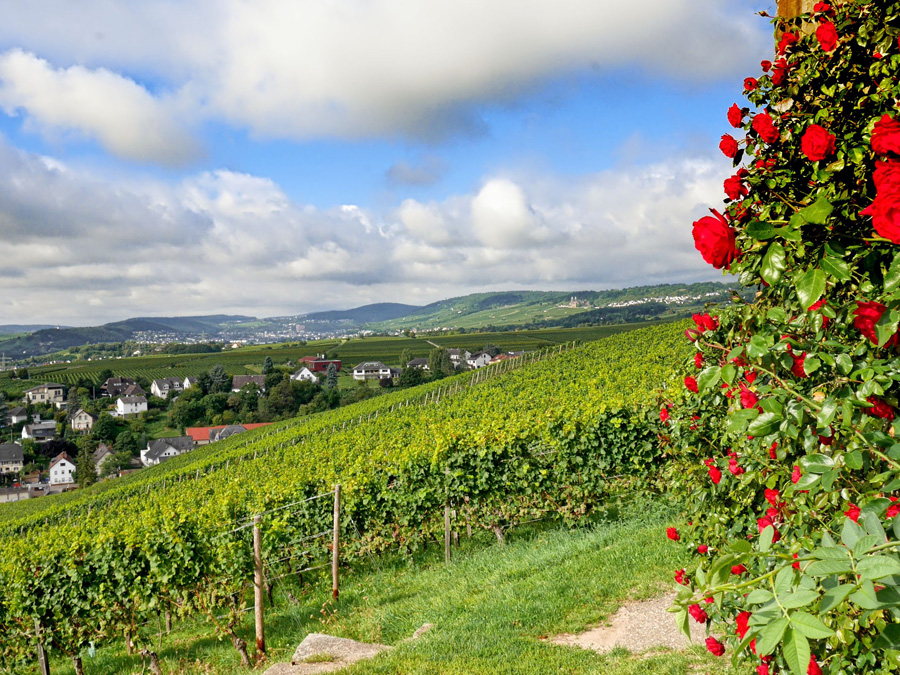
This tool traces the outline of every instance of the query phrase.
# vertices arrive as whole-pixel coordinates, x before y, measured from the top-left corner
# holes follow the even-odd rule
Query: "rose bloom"
[[[757,675],[770,675],[769,669],[767,664],[763,663],[756,667],[756,671]]]
[[[774,67],[774,71],[772,75],[772,82],[777,86],[783,84],[786,79],[790,69],[790,66],[786,60],[782,58],[777,61]]]
[[[699,545],[697,548],[697,552],[704,555],[707,554],[708,550],[708,546],[706,545]]]
[[[668,539],[675,541],[680,541],[680,536],[676,528],[672,527],[668,527],[666,531],[666,535]]]
[[[818,40],[819,44],[823,51],[830,52],[836,48],[838,39],[837,31],[833,23],[827,21],[820,24],[816,31],[816,36]]]
[[[889,114],[885,114],[875,125],[873,131],[871,141],[871,146],[876,153],[883,155],[890,153],[895,153],[900,154],[900,122],[892,118]]]
[[[694,361],[696,369],[701,369],[704,364],[704,360],[702,352],[697,352],[694,357]]]
[[[802,379],[807,377],[804,367],[804,362],[808,352],[804,352],[799,355],[791,353],[791,357],[793,360],[793,365],[791,369],[792,374],[796,377]]]
[[[826,301],[824,297],[809,307],[810,308],[806,311],[811,312],[818,311],[826,307]],[[823,315],[822,319],[823,323],[822,322],[823,328],[827,328],[831,319],[828,317]]]
[[[857,308],[853,311],[854,319],[854,326],[862,335],[870,340],[872,344],[878,345],[878,340],[875,331],[875,326],[887,309],[886,306],[878,302],[863,302],[857,301]],[[889,347],[896,346],[900,337],[896,334],[888,340],[885,347]]]
[[[721,139],[719,146],[720,149],[725,156],[729,158],[734,158],[738,152],[739,146],[735,138],[728,134],[724,134]]]
[[[732,575],[739,576],[743,574],[747,571],[746,567],[742,564],[738,564],[731,567],[731,571]]]
[[[772,460],[777,460],[777,452],[778,442],[776,441],[774,442],[773,442],[769,449],[769,455]]]
[[[765,499],[774,507],[779,507],[779,502],[780,492],[775,489],[766,489],[764,492]]]
[[[686,574],[686,570],[682,568],[683,569],[677,570],[674,576],[676,583],[683,585],[688,585],[687,577]]]
[[[817,124],[813,124],[807,129],[802,138],[801,143],[801,149],[804,155],[811,161],[820,161],[835,153],[835,147],[836,137],[821,126]]]
[[[742,382],[740,385],[740,399],[742,407],[746,409],[756,408],[759,400],[759,396],[749,389]]]
[[[758,81],[754,77],[749,77],[744,79],[744,90],[750,92],[756,90],[758,87]]]
[[[802,475],[801,471],[799,466],[794,465],[793,470],[791,475],[791,479],[792,483],[797,484],[800,479]]]
[[[851,503],[850,502],[848,509],[844,511],[844,515],[855,522],[857,522],[860,515],[860,511],[859,507]]]
[[[760,534],[767,526],[772,526],[774,531],[773,542],[776,542],[780,540],[780,534],[776,528],[772,520],[769,516],[764,516],[757,519],[758,530]]]
[[[865,216],[871,216],[873,220],[873,226],[878,234],[896,244],[900,244],[900,193],[889,193],[883,194],[879,193],[871,205],[859,213]]]
[[[893,420],[895,416],[893,407],[884,401],[874,396],[868,396],[867,402],[871,403],[873,407],[864,409],[865,413],[877,418],[888,420]]]
[[[768,171],[772,168],[777,164],[777,160],[774,157],[769,159],[758,159],[755,163],[755,168],[761,171]]]
[[[693,236],[696,248],[706,262],[718,270],[729,266],[737,254],[736,247],[736,234],[734,229],[729,226],[727,221],[718,212],[713,211],[714,216],[707,216],[693,223]]]
[[[660,411],[660,418],[663,423],[667,423],[669,419],[669,413],[667,408],[663,407]]]
[[[727,114],[727,118],[732,127],[739,128],[741,124],[744,114],[741,108],[737,104],[733,104],[729,109]]]
[[[888,518],[892,518],[896,516],[900,511],[900,504],[893,504],[887,509],[886,516]],[[897,502],[898,498],[893,496],[889,497],[891,502]]]
[[[718,319],[708,314],[692,314],[692,319],[700,331],[716,330],[719,326]]]
[[[711,636],[706,639],[706,646],[708,650],[713,654],[717,656],[722,656],[725,651],[725,646],[720,642]]]
[[[784,54],[786,50],[796,44],[799,40],[799,35],[789,32],[782,33],[782,35],[777,46],[778,54]]]
[[[740,176],[734,175],[724,181],[723,187],[725,192],[729,199],[735,201],[744,196],[748,195],[749,191]]]
[[[737,477],[745,473],[745,469],[739,465],[735,459],[731,459],[729,462],[728,470],[733,475]]]
[[[757,373],[754,371],[749,371],[744,376],[746,381],[748,385],[752,386],[755,381],[757,377]]]
[[[780,135],[779,131],[774,125],[773,121],[769,114],[765,112],[760,112],[753,118],[752,127],[766,143],[770,144],[779,139]]]
[[[715,466],[710,466],[708,469],[708,473],[713,484],[717,485],[721,482],[722,475],[721,471]]]
[[[873,180],[879,193],[900,193],[900,161],[892,160],[877,162],[873,176]]]
[[[751,612],[743,611],[736,616],[736,634],[742,639],[744,638],[749,628],[749,620],[751,616]]]
[[[698,393],[698,388],[697,381],[692,377],[689,376],[684,378],[684,383],[686,388],[690,391],[694,393]]]
[[[708,616],[706,612],[701,608],[699,604],[694,604],[689,606],[689,614],[693,617],[695,621],[699,623],[704,624],[708,621]]]
[[[767,73],[771,70],[772,66],[772,62],[768,60],[763,60],[760,65],[763,71],[763,72]]]
[[[807,671],[807,675],[822,675],[823,672],[817,663],[814,655],[811,655]]]
[[[800,569],[800,565],[799,561],[792,564],[792,568],[799,570]],[[792,556],[796,561],[799,557],[798,553],[793,553]]]

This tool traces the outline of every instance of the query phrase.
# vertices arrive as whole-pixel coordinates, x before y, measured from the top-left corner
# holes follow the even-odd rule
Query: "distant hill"
[[[419,306],[396,303],[376,303],[348,310],[335,310],[311,313],[301,316],[297,320],[334,322],[343,321],[348,321],[358,325],[392,320],[406,316],[423,308]]]
[[[16,358],[42,355],[82,345],[120,342],[138,338],[142,335],[175,334],[189,334],[206,333],[211,338],[216,337],[226,325],[255,320],[254,317],[235,315],[211,315],[207,316],[173,317],[139,317],[95,327],[53,328],[38,330],[28,335],[5,341],[2,347],[7,354]]]
[[[13,324],[7,325],[0,325],[0,336],[5,335],[10,335],[26,333],[30,333],[45,329],[56,328],[55,324],[22,325]]]

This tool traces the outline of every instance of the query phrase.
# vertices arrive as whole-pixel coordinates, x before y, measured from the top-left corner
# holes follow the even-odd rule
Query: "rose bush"
[[[709,651],[719,656],[729,650],[736,665],[755,673],[900,673],[900,476],[898,401],[900,390],[900,92],[900,1],[818,2],[811,14],[792,19],[774,19],[778,37],[775,59],[743,82],[748,105],[732,105],[725,115],[736,136],[734,144],[723,136],[722,153],[733,158],[736,174],[725,182],[726,206],[693,224],[694,241],[705,262],[739,276],[742,286],[757,289],[755,300],[729,306],[687,333],[698,351],[663,403],[660,438],[671,459],[661,477],[667,488],[683,495],[688,508],[676,542],[695,554],[693,565],[677,572],[678,595],[673,610],[684,631],[692,618],[707,625]]]

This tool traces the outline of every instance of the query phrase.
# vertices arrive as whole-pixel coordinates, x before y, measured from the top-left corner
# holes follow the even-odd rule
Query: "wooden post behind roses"
[[[816,0],[778,0],[778,15],[784,18],[793,18],[799,16],[800,14],[812,12]]]

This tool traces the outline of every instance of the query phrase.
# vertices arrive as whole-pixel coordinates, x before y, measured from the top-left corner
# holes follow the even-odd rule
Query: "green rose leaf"
[[[800,216],[808,223],[822,225],[826,223],[828,218],[834,210],[834,206],[831,203],[824,195],[820,194],[814,204],[806,207],[799,211]]]
[[[894,575],[900,575],[900,561],[893,557],[885,555],[877,555],[863,558],[857,565],[857,571],[861,578],[875,580]]]
[[[810,656],[811,652],[807,638],[799,629],[790,628],[785,631],[783,648],[782,653],[791,670],[794,675],[806,675],[809,664]]]
[[[855,585],[849,584],[843,584],[830,589],[823,595],[819,605],[819,613],[825,613],[841,604],[850,594],[856,590]]]
[[[762,263],[761,275],[764,280],[771,285],[777,284],[780,280],[786,268],[786,260],[785,251],[782,245],[777,242],[771,243]]]
[[[762,631],[756,645],[757,654],[760,656],[765,656],[773,652],[775,648],[779,645],[789,624],[787,618],[781,617],[769,623]]]
[[[852,276],[849,265],[841,259],[829,257],[824,257],[821,264],[823,270],[840,281],[849,281]]]
[[[888,293],[892,293],[900,287],[900,253],[897,253],[894,257],[892,262],[884,278],[885,291]]]
[[[881,317],[875,325],[875,332],[879,346],[883,347],[897,331],[898,325],[900,322],[900,312],[893,309],[888,309]]]
[[[820,299],[825,290],[826,282],[826,276],[824,271],[818,268],[813,268],[799,275],[795,279],[795,286],[803,309],[807,310]]]
[[[819,598],[819,594],[814,591],[804,589],[800,589],[784,598],[780,598],[779,602],[784,608],[789,609],[803,607],[808,605],[815,601]]]
[[[782,421],[782,417],[775,413],[764,413],[756,418],[749,426],[747,431],[749,435],[756,437],[763,437],[768,435],[777,431]]]
[[[811,454],[803,457],[798,461],[804,473],[809,473],[822,474],[833,468],[835,464],[833,458],[820,454]]]

